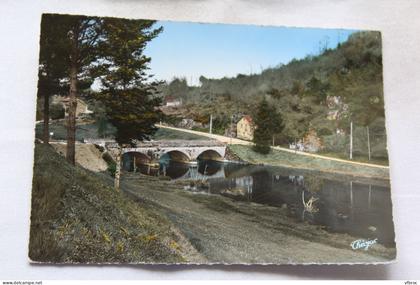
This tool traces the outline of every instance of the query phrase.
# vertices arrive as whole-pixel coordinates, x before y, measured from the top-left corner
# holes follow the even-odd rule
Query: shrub
[[[54,120],[61,119],[65,117],[65,110],[63,105],[61,104],[51,104],[50,109],[50,118]]]
[[[328,128],[322,128],[318,130],[318,135],[321,136],[329,136],[333,134],[333,132]]]
[[[113,178],[114,176],[115,178],[116,167],[116,163],[109,163],[108,166],[107,170]]]
[[[260,144],[256,144],[253,146],[253,150],[256,152],[263,154],[268,154],[270,151],[270,146],[268,145]]]
[[[328,152],[341,153],[346,152],[347,150],[347,143],[348,143],[345,135],[341,135],[333,134],[334,135],[324,136],[322,137],[324,144],[324,150]]]

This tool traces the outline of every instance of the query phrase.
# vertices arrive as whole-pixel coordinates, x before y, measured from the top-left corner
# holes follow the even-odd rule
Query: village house
[[[165,107],[178,107],[182,105],[182,99],[176,99],[171,96],[167,96],[165,99]]]
[[[330,110],[329,112],[328,110],[327,119],[333,121],[334,121],[338,119],[339,111],[337,110]]]
[[[252,119],[251,116],[247,115],[243,117],[242,117],[237,124],[237,138],[247,140],[252,141],[254,136],[254,131],[255,127]]]
[[[76,116],[76,117],[80,117],[86,115],[91,114],[94,112],[91,110],[89,110],[88,105],[86,102],[80,99],[77,99]],[[62,104],[65,110],[65,115],[67,118],[68,114],[68,107],[70,99],[66,96],[62,96],[56,95],[52,97],[52,104]]]

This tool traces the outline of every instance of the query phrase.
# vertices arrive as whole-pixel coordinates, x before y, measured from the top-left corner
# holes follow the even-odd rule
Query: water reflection
[[[378,242],[388,246],[395,246],[391,207],[390,190],[387,182],[368,181],[360,182],[355,179],[327,179],[311,173],[282,168],[228,164],[211,161],[200,161],[195,165],[177,163],[170,160],[163,160],[156,168],[149,165],[138,166],[137,171],[149,175],[163,175],[175,179],[208,180],[208,187],[202,191],[223,195],[237,200],[248,201],[278,207],[287,208],[288,213],[300,221],[324,226],[328,231],[351,234],[356,237],[371,238],[378,238]]]

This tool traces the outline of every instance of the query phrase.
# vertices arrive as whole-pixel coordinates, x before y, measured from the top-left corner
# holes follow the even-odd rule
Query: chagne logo
[[[354,250],[361,249],[368,250],[369,247],[377,243],[377,238],[373,240],[371,240],[359,239],[352,242],[351,245],[352,249]]]

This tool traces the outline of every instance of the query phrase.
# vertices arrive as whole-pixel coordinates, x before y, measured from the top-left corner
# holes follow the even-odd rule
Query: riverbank
[[[277,207],[235,200],[228,197],[200,192],[190,192],[184,189],[186,181],[165,181],[155,177],[150,177],[139,174],[124,174],[121,187],[135,198],[151,205],[163,213],[188,239],[205,260],[205,263],[250,264],[254,263],[273,264],[318,263],[385,263],[395,259],[395,248],[387,248],[379,244],[372,246],[368,251],[351,249],[350,243],[360,238],[348,235],[328,232],[323,226],[313,225],[304,222],[300,222],[289,216],[287,206]]]
[[[238,145],[234,144],[228,146],[230,152],[234,153],[240,160],[251,164],[275,166],[306,170],[312,170],[329,173],[336,173],[342,175],[346,175],[369,178],[389,180],[389,169],[386,167],[374,167],[367,165],[355,164],[329,159],[325,159],[317,156],[301,155],[272,148],[270,153],[266,155],[260,154],[252,150],[252,146],[248,145]]]
[[[95,173],[78,166],[72,166],[50,146],[36,144],[35,151],[34,177],[33,181],[29,257],[34,262],[83,263],[173,263],[198,262],[201,260],[195,249],[164,215],[160,213],[149,204],[130,199],[123,193],[116,192],[112,187],[112,177]]]

